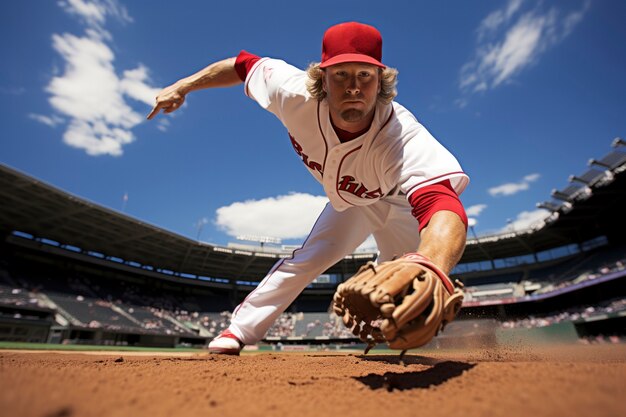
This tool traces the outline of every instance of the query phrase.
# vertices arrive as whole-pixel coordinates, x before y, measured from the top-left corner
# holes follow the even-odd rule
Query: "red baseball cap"
[[[346,22],[330,27],[324,34],[322,46],[322,57],[320,68],[325,68],[332,65],[350,62],[358,62],[370,64],[385,68],[387,67],[381,63],[382,55],[382,37],[379,31],[374,27],[364,24],[356,22]]]

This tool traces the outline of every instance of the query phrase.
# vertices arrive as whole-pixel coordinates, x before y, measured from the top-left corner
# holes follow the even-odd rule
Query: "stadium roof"
[[[217,246],[190,239],[70,194],[0,163],[0,231],[5,240],[19,236],[105,259],[109,259],[160,272],[206,277],[253,281],[259,281],[278,259],[291,256],[289,252],[277,253]],[[622,212],[626,206],[626,154],[621,149],[622,143],[614,143],[615,149],[600,160],[604,165],[584,173],[578,177],[570,177],[570,183],[562,190],[553,192],[553,196],[562,201],[549,201],[537,205],[550,211],[550,215],[543,223],[527,230],[469,239],[461,263],[477,262],[531,254],[570,244],[579,244],[599,236],[626,238],[626,221]],[[350,255],[326,272],[352,274],[364,261],[375,259],[372,253]],[[594,159],[589,164],[599,165]]]
[[[159,272],[252,281],[259,281],[278,259],[290,257],[290,253],[273,253],[216,246],[190,239],[70,194],[0,163],[0,234],[7,239],[17,235],[97,257],[128,263]],[[354,254],[345,258],[344,262],[333,267],[329,273],[352,272],[363,263],[363,259],[373,260],[374,254]]]

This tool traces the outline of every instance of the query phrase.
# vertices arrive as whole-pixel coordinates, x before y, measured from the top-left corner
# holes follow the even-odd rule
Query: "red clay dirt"
[[[371,353],[365,356],[360,353],[342,354],[331,352],[307,353],[270,353],[244,354],[238,357],[203,354],[171,355],[135,354],[124,352],[112,354],[0,351],[0,412],[3,416],[28,417],[108,416],[204,416],[242,417],[251,416],[339,416],[343,417],[474,416],[568,416],[626,416],[626,344],[613,345],[580,345],[540,348],[415,351],[405,357],[405,367],[400,363],[398,355]]]

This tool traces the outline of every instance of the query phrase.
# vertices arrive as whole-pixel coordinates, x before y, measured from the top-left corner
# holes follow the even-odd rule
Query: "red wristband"
[[[416,253],[407,253],[400,258],[405,259],[425,267],[433,271],[439,277],[447,291],[451,296],[454,292],[454,286],[452,282],[448,276],[442,271],[428,258],[423,255]]]

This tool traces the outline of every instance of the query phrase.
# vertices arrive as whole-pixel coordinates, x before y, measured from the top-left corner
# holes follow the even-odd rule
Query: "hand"
[[[176,83],[162,90],[156,98],[156,103],[154,107],[148,115],[146,119],[150,120],[159,113],[160,110],[167,114],[172,112],[181,107],[184,102],[187,91],[180,85]]]
[[[355,336],[368,345],[366,352],[375,344],[384,342],[392,349],[407,350],[425,345],[442,330],[445,325],[454,319],[462,305],[463,296],[462,283],[452,283],[449,277],[427,258],[417,253],[410,253],[391,261],[383,262],[377,265],[370,262],[359,269],[355,275],[338,286],[333,299],[333,309]]]

